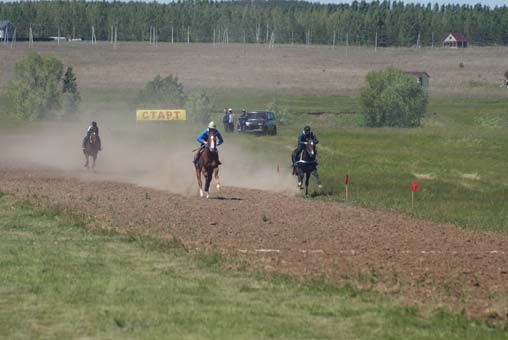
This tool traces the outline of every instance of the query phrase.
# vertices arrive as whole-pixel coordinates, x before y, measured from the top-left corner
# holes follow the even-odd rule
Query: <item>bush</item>
[[[80,103],[81,99],[77,86],[77,82],[72,67],[68,67],[64,75],[63,82],[63,86],[62,90],[63,94],[62,104],[63,110],[63,116],[67,118],[74,118],[77,116],[79,103]]]
[[[192,122],[200,124],[207,124],[211,120],[210,113],[212,109],[212,105],[210,99],[207,95],[205,91],[201,90],[193,92],[187,99],[185,107],[187,112],[187,119]]]
[[[183,85],[178,82],[178,78],[171,75],[163,78],[158,74],[154,79],[146,84],[144,89],[140,91],[137,100],[137,105],[144,105],[157,106],[152,108],[171,109],[178,109],[183,107],[185,100]]]
[[[288,109],[287,107],[280,104],[280,102],[275,99],[273,101],[268,104],[268,109],[273,112],[274,112],[277,120],[277,124],[280,125],[285,125],[289,124],[290,120]]]
[[[381,127],[385,126],[396,127],[415,127],[419,126],[425,112],[427,101],[427,96],[422,87],[413,76],[395,68],[389,68],[382,71],[371,71],[367,76],[368,86],[362,90],[361,94],[362,112],[365,117],[366,125],[372,127]]]
[[[61,107],[61,93],[59,87],[63,71],[63,66],[61,62],[53,57],[45,57],[33,52],[15,66],[14,75],[13,79],[9,82],[6,95],[7,99],[7,109],[10,114],[18,119],[27,120],[48,119]]]

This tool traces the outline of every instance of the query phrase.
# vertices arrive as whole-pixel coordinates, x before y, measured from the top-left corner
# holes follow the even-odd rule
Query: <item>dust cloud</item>
[[[39,168],[53,171],[58,170],[62,176],[76,177],[85,181],[111,181],[124,182],[185,195],[197,195],[198,189],[194,167],[192,163],[193,151],[199,146],[195,139],[197,130],[184,125],[172,127],[146,124],[123,125],[111,121],[104,124],[99,123],[103,149],[99,154],[94,172],[83,168],[85,159],[81,149],[81,143],[89,123],[52,123],[38,124],[33,128],[20,131],[4,132],[0,136],[0,165],[15,168]],[[221,166],[219,176],[222,187],[234,187],[264,190],[292,194],[297,192],[295,178],[292,177],[287,164],[281,165],[278,173],[275,157],[267,150],[261,153],[247,150],[235,144],[225,136],[226,141],[220,148]],[[210,192],[214,194],[214,181]]]

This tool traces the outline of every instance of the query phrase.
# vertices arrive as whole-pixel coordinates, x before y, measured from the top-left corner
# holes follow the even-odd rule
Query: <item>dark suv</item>
[[[246,113],[246,117],[240,129],[241,132],[250,132],[268,134],[273,135],[277,135],[277,130],[275,114],[270,111],[252,111]]]

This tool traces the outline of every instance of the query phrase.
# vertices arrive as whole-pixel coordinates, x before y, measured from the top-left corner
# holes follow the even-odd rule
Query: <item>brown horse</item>
[[[209,198],[209,189],[212,178],[214,176],[217,182],[216,188],[220,192],[219,169],[219,161],[217,147],[217,138],[214,134],[209,132],[207,141],[209,142],[201,147],[198,151],[200,154],[199,160],[195,166],[197,179],[200,192],[200,197],[204,197]],[[205,180],[205,185],[203,189],[202,176],[204,176]]]
[[[85,156],[86,162],[84,166],[84,167],[89,168],[89,157],[92,157],[92,169],[94,169],[98,153],[100,149],[100,147],[96,133],[95,132],[90,134],[90,135],[86,140],[85,145],[85,149],[84,147],[83,152]]]

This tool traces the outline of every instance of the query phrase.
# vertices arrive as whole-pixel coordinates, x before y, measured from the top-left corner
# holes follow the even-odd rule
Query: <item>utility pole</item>
[[[333,36],[333,49],[335,49],[336,39],[336,32],[334,29]]]
[[[349,33],[350,32],[346,33],[346,56],[348,55],[349,45]]]
[[[434,32],[432,32],[432,48],[434,48]]]
[[[13,45],[16,40],[16,29],[15,27],[13,34],[13,36],[11,38],[11,48],[13,48]]]
[[[92,26],[92,45],[96,45],[96,37],[95,30],[94,26]]]
[[[190,28],[188,25],[187,30],[187,44],[190,44]]]
[[[213,47],[215,47],[216,32],[215,27],[213,30]]]
[[[172,25],[171,30],[171,44],[174,44],[174,28]]]
[[[31,24],[30,23],[29,32],[29,47],[32,47],[33,45],[33,33]]]
[[[115,50],[117,48],[118,34],[118,26],[115,26],[114,29],[114,46]]]
[[[377,52],[377,48],[378,34],[376,30],[375,35],[375,52]]]
[[[419,50],[420,46],[420,33],[418,33],[417,40],[417,47]]]

